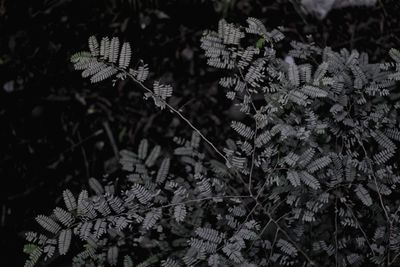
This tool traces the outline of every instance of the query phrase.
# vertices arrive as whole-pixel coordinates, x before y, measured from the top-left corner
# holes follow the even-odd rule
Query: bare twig
[[[226,163],[230,164],[230,162],[228,158],[205,136],[202,134],[200,130],[196,127],[178,110],[162,99],[160,99],[167,108],[171,111],[177,115],[191,127],[194,131],[198,133],[201,138],[209,145],[211,146],[214,151],[226,161]],[[135,77],[131,74],[123,69],[115,67],[118,69],[123,72],[131,78],[135,84],[145,91],[151,94],[152,96],[157,97],[152,90],[151,90],[147,87],[141,82],[135,79]]]
[[[279,221],[274,219],[273,218],[272,216],[264,206],[263,208],[266,214],[270,219],[276,226],[283,235],[290,241],[309,263],[311,267],[312,266],[316,266],[315,262],[312,260],[311,259],[307,253],[297,244],[283,228],[279,225]]]
[[[377,181],[376,176],[375,176],[373,167],[369,160],[367,160],[369,167],[370,167],[371,175],[368,175],[369,179],[372,176],[374,182],[381,206],[387,221],[388,233],[388,241],[389,245],[387,248],[387,262],[389,266],[390,256],[390,235],[392,227],[392,221],[391,221],[387,210],[384,204],[381,192],[380,193],[380,188]],[[360,140],[359,143],[363,150],[366,158],[367,156],[367,152],[362,142]]]
[[[368,239],[368,238],[365,231],[364,230],[361,226],[361,225],[358,220],[357,218],[350,207],[345,203],[343,201],[343,203],[347,208],[351,214],[353,218],[356,222],[359,229],[363,235],[370,249],[374,256],[375,256],[375,252],[372,248],[372,246]]]
[[[116,159],[118,160],[119,158],[119,150],[116,143],[115,139],[109,124],[108,121],[104,121],[103,124],[103,126],[106,132],[108,138],[110,142],[110,144],[112,148]]]
[[[271,249],[269,257],[268,256],[267,266],[269,266],[269,263],[273,253],[274,248],[277,238],[279,232],[279,228],[278,227],[275,233],[273,241],[271,245]],[[270,218],[270,221],[272,221],[272,218]]]
[[[337,221],[338,223],[338,216],[337,201],[337,197],[335,197],[335,266],[338,267],[338,226]]]
[[[385,19],[388,15],[388,14],[384,5],[383,1],[382,0],[378,0],[379,4],[381,7],[383,11]]]
[[[89,163],[88,163],[86,151],[85,152],[84,146],[80,146],[82,155],[83,157],[86,173],[88,180],[90,177]],[[82,142],[81,136],[78,130],[77,134],[79,142]]]
[[[254,135],[253,142],[253,147],[251,164],[249,176],[248,189],[248,190],[252,196],[253,194],[251,189],[252,185],[252,179],[254,168],[255,157],[256,143],[257,136],[258,124],[256,119],[254,119],[255,123]],[[257,110],[252,98],[252,97],[248,88],[247,83],[241,70],[238,66],[237,68],[238,70],[242,80],[243,80],[245,85],[245,89],[247,94],[250,99],[252,107],[255,113],[257,113]]]

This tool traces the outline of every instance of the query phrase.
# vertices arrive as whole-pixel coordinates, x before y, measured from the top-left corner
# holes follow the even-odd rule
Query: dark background
[[[371,8],[350,8],[332,11],[325,20],[319,21],[302,13],[295,1],[273,0],[184,0],[50,0],[46,1],[0,0],[0,177],[1,181],[0,204],[0,250],[3,255],[1,266],[23,266],[25,256],[22,251],[24,231],[35,229],[34,217],[41,213],[49,213],[59,203],[62,190],[69,187],[74,192],[85,186],[89,177],[99,177],[109,173],[112,180],[119,175],[116,152],[123,148],[135,147],[143,137],[166,146],[173,136],[188,136],[191,131],[187,126],[168,112],[161,112],[150,102],[143,101],[141,92],[130,83],[122,82],[113,88],[110,81],[92,86],[72,69],[69,59],[73,53],[87,48],[87,38],[94,34],[99,38],[103,36],[117,36],[132,44],[135,57],[143,59],[150,66],[150,80],[156,78],[174,86],[174,96],[171,100],[173,105],[182,108],[184,114],[216,144],[222,145],[229,130],[230,120],[238,116],[225,99],[223,91],[217,85],[218,73],[207,66],[199,46],[203,30],[216,28],[218,20],[224,17],[230,22],[243,23],[248,16],[259,18],[271,29],[278,26],[284,26],[287,40],[312,41],[321,46],[329,45],[336,49],[345,48],[368,52],[372,60],[379,61],[387,58],[387,51],[392,47],[400,48],[400,0],[379,1],[378,6]],[[212,150],[206,148],[209,154],[213,156]]]

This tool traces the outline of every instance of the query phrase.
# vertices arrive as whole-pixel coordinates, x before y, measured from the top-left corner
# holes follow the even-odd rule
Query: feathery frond
[[[43,228],[50,232],[55,234],[59,232],[61,228],[59,224],[58,224],[52,219],[51,218],[44,215],[38,215],[35,219]]]
[[[61,230],[58,240],[58,248],[60,255],[66,255],[69,250],[71,242],[72,237],[72,233],[71,229],[67,229],[65,230]]]
[[[122,46],[119,58],[119,64],[118,64],[120,68],[125,69],[130,65],[130,64],[132,53],[131,47],[129,43],[125,42]]]
[[[372,199],[370,195],[366,189],[360,184],[355,188],[355,192],[357,196],[361,201],[364,205],[369,206],[371,206],[373,203]]]

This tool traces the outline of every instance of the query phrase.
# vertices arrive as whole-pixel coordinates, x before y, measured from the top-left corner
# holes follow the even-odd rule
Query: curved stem
[[[128,75],[134,82],[136,84],[141,88],[152,95],[154,97],[156,97],[165,104],[168,108],[170,110],[177,115],[185,122],[196,132],[197,132],[202,139],[209,145],[210,145],[215,152],[220,156],[228,163],[230,163],[229,159],[204,135],[202,134],[200,130],[196,127],[178,110],[172,106],[164,100],[155,95],[153,91],[152,91],[142,83],[140,81],[136,80],[134,76],[124,70],[120,69],[122,71]]]

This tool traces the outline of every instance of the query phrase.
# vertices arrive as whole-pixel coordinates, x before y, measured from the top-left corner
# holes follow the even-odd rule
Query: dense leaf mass
[[[139,84],[146,98],[150,96],[158,107],[168,109],[181,117],[194,131],[190,141],[175,137],[178,145],[172,156],[156,145],[151,149],[148,140],[141,141],[137,152],[121,151],[121,165],[127,173],[120,184],[90,180],[91,193],[83,189],[77,199],[69,190],[63,193],[66,209],[57,208],[51,216],[39,215],[36,221],[45,229],[44,234],[29,232],[26,237],[29,244],[25,247],[29,255],[26,266],[33,266],[40,258],[47,259],[53,257],[54,250],[66,255],[72,241],[82,245],[82,251],[74,254],[73,266],[152,266],[345,266],[396,265],[400,251],[398,192],[400,173],[398,164],[399,152],[399,72],[400,52],[395,49],[389,50],[390,62],[378,64],[369,62],[368,54],[343,49],[337,52],[329,47],[320,48],[311,44],[291,43],[290,60],[283,60],[278,55],[287,53],[279,48],[284,39],[281,29],[269,31],[258,19],[248,18],[246,27],[220,20],[217,31],[206,31],[200,41],[209,66],[224,70],[219,84],[227,90],[227,97],[238,105],[243,115],[242,121],[233,121],[231,125],[233,130],[222,152],[167,101],[172,94],[172,87],[154,81],[152,90],[144,85],[145,68],[130,69],[131,48],[127,43],[120,47],[118,38],[103,38],[99,45],[95,37],[89,39],[89,52],[80,52],[71,57],[76,69],[83,71],[82,75],[96,82],[112,77],[116,80],[128,78]],[[224,164],[201,152],[199,144],[200,137],[224,160]],[[172,163],[182,166],[170,171]],[[141,252],[148,260],[136,257]]]

